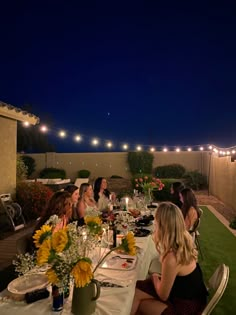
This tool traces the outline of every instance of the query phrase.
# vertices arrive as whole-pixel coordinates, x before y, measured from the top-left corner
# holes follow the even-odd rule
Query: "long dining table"
[[[157,253],[151,235],[144,237],[136,237],[136,244],[139,249],[137,256],[137,262],[135,266],[132,270],[114,270],[102,268],[98,268],[94,275],[95,279],[102,281],[106,279],[118,285],[120,287],[101,287],[101,293],[96,303],[96,309],[93,315],[129,315],[130,312],[135,291],[135,285],[137,280],[142,280],[146,278],[150,264],[153,258],[157,256]],[[72,293],[65,303],[62,311],[58,312],[52,312],[51,307],[52,303],[51,296],[46,299],[40,300],[31,304],[27,304],[23,301],[17,302],[10,299],[3,299],[7,294],[7,289],[6,289],[0,293],[1,298],[0,303],[0,314],[7,315],[11,315],[15,314],[20,315],[31,314],[38,315],[43,314],[48,315],[50,314],[71,315],[71,305]]]

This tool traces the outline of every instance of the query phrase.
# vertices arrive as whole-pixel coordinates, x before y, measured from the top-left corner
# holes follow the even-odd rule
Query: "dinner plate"
[[[125,255],[119,254],[117,255],[113,254],[105,260],[105,261],[101,266],[101,268],[116,270],[130,270],[134,269],[137,262],[137,257],[135,256]]]
[[[25,275],[17,278],[12,281],[9,283],[7,288],[9,292],[15,294],[19,295],[23,295],[29,292],[30,292],[44,288],[49,284],[48,279],[46,275],[44,274],[28,274],[30,275]]]

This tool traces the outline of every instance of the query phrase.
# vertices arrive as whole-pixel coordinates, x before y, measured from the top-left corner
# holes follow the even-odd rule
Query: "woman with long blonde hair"
[[[197,253],[192,238],[186,229],[184,220],[180,209],[172,203],[168,202],[164,202],[159,205],[155,215],[155,229],[153,235],[153,239],[160,256],[161,268],[161,274],[153,273],[150,278],[143,281],[137,281],[136,288],[131,314],[156,315],[162,314],[163,315],[175,314],[194,315],[199,313],[205,307],[207,292],[203,279],[201,270],[197,260]]]

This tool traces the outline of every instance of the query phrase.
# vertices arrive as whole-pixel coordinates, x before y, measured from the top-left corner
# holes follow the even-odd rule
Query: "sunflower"
[[[63,228],[52,234],[52,248],[57,252],[62,252],[64,250],[68,243],[68,239],[67,230],[66,228]]]
[[[46,274],[50,283],[55,284],[59,283],[59,280],[55,271],[51,268],[52,269],[47,270]]]
[[[40,247],[37,252],[37,263],[38,265],[42,265],[49,262],[49,258],[51,253],[51,241],[50,239],[46,239],[42,244]]]
[[[33,236],[35,246],[37,247],[35,248],[39,248],[45,239],[46,239],[51,236],[52,232],[52,227],[48,225],[43,225],[40,230],[37,230]]]
[[[91,262],[90,262],[87,260],[82,259],[80,260],[79,260],[72,270],[71,273],[73,276],[75,280],[75,286],[78,287],[83,287],[89,283],[93,277],[93,275],[91,267]]]
[[[96,234],[98,234],[102,229],[101,224],[102,226],[102,220],[97,216],[98,217],[90,216],[86,216],[85,218],[85,222],[89,229],[91,233]]]
[[[124,250],[127,254],[134,256],[136,253],[135,240],[134,236],[132,232],[128,232],[126,236],[122,239],[122,244],[121,242],[120,248]]]

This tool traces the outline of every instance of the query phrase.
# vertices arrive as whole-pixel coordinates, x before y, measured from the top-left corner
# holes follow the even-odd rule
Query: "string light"
[[[29,127],[30,125],[31,124],[27,121],[24,121],[23,124],[24,127]]]
[[[112,142],[107,142],[106,146],[109,148],[111,148],[113,146]]]
[[[40,128],[40,131],[44,133],[45,133],[49,130],[48,129],[46,125],[42,125]]]
[[[133,148],[137,151],[142,151],[144,147],[145,149],[151,151],[149,152],[161,151],[165,152],[172,151],[178,152],[182,151],[186,151],[189,152],[198,150],[203,151],[210,151],[210,152],[218,155],[219,156],[226,156],[235,155],[236,153],[236,145],[231,147],[225,148],[221,148],[216,146],[212,144],[208,145],[201,146],[203,145],[196,145],[192,147],[183,146],[182,149],[179,147],[172,146],[159,148],[153,146],[147,145],[142,145],[144,146],[139,145]],[[83,134],[83,138],[80,134],[77,134],[73,136],[75,142],[80,143],[83,139],[84,141],[85,136]],[[109,149],[114,148],[118,145],[114,145],[115,144],[111,141],[106,139],[105,144],[105,146]],[[45,125],[39,125],[39,131],[43,133],[47,133],[49,128]],[[67,133],[65,130],[61,130],[57,132],[57,134],[60,138],[63,138],[67,137]],[[128,150],[130,148],[130,144],[126,143],[117,146],[121,148],[120,149],[124,150]],[[98,146],[101,142],[97,138],[93,138],[90,143],[94,146]],[[22,123],[25,128],[26,126],[26,128],[30,126],[29,122],[26,121]]]
[[[74,138],[74,139],[76,142],[80,142],[82,139],[80,135],[76,135]]]
[[[92,138],[92,145],[97,146],[99,143],[98,139],[94,138],[93,140]]]
[[[64,130],[60,130],[62,131],[59,131],[59,135],[61,138],[65,138],[66,136],[66,132]]]

